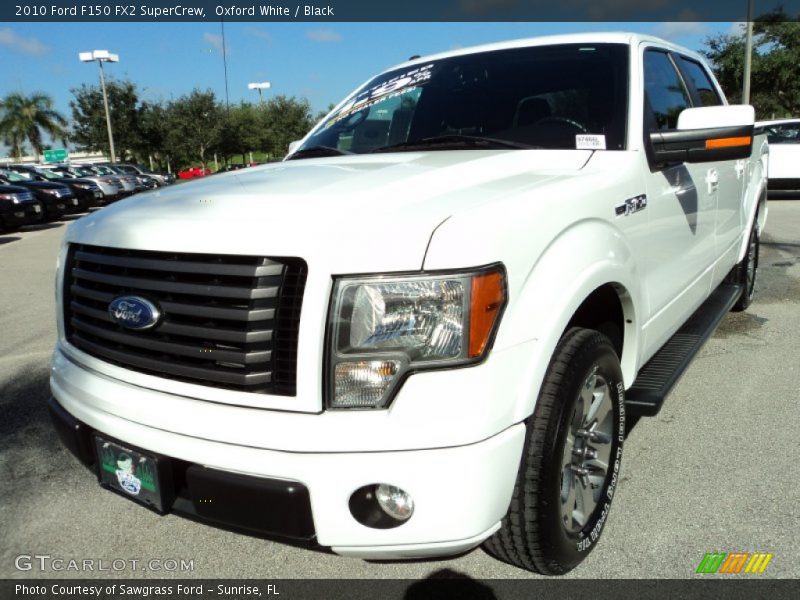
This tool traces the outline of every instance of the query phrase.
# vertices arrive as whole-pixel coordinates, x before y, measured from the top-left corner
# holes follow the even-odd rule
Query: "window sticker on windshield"
[[[606,150],[606,142],[605,135],[581,134],[576,135],[576,149],[602,150]]]
[[[425,83],[431,79],[434,63],[430,63],[398,74],[388,80],[366,89],[359,93],[343,106],[339,110],[324,126],[326,128],[354,113],[369,107],[379,102],[408,92]]]

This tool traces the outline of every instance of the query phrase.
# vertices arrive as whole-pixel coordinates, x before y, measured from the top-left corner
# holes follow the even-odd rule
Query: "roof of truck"
[[[441,59],[481,52],[536,46],[564,44],[584,43],[589,44],[614,43],[638,46],[641,43],[651,43],[674,50],[701,60],[705,60],[702,56],[686,48],[654,36],[630,32],[618,31],[620,32],[595,32],[533,37],[486,44],[452,50],[420,57],[395,65],[388,70]]]

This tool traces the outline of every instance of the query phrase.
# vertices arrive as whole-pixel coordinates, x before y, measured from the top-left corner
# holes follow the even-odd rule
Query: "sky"
[[[306,97],[316,112],[339,100],[374,74],[407,58],[476,44],[543,35],[588,31],[633,31],[658,35],[694,50],[702,48],[706,36],[731,32],[737,25],[733,23],[549,23],[533,22],[511,23],[274,23],[228,23],[224,25],[228,68],[228,90],[230,102],[257,101],[257,92],[246,89],[249,82],[271,81],[272,89],[264,93]],[[191,92],[195,88],[213,90],[221,101],[226,97],[220,23],[0,23],[0,98],[11,92],[45,92],[54,99],[56,109],[69,118],[70,89],[84,84],[98,84],[97,63],[80,63],[78,52],[105,49],[120,56],[119,63],[106,65],[106,75],[135,82],[144,100],[169,100]]]

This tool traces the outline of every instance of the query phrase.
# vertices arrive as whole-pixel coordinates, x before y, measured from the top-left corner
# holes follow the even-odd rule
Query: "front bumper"
[[[525,426],[518,423],[491,437],[469,445],[423,450],[352,452],[290,452],[219,442],[147,426],[104,411],[94,402],[87,402],[82,394],[91,395],[89,391],[77,389],[55,371],[51,380],[52,392],[60,407],[86,431],[96,431],[146,451],[167,457],[179,464],[242,478],[245,489],[261,483],[307,489],[309,501],[306,517],[290,511],[277,522],[301,522],[308,516],[317,543],[344,555],[367,558],[408,558],[454,554],[476,546],[496,530],[509,505],[524,440]],[[355,490],[373,483],[387,483],[401,487],[413,496],[416,511],[407,522],[393,529],[374,529],[361,524],[350,514],[349,499]],[[176,512],[194,514],[202,519],[240,529],[296,537],[291,532],[260,529],[238,519],[240,512],[222,507],[226,519],[203,516],[201,507],[192,501],[191,485],[186,483],[188,493],[180,494],[172,509]],[[103,388],[136,403],[136,387],[95,375],[104,380]],[[262,513],[281,514],[277,506],[267,497],[248,492],[249,504]],[[320,415],[307,415],[308,420]]]
[[[166,509],[201,520],[237,529],[250,534],[283,536],[292,539],[310,541],[315,537],[307,489],[299,483],[244,476],[214,469],[159,455],[160,466],[171,476],[160,482],[162,496],[166,505]],[[48,407],[53,425],[66,448],[86,466],[96,471],[97,457],[92,437],[97,432],[68,413],[55,399],[51,397]],[[263,506],[269,506],[271,510],[264,510]]]
[[[44,217],[44,211],[41,202],[37,201],[30,201],[17,205],[12,205],[6,210],[0,213],[0,219],[6,227],[11,227],[16,228],[41,222]]]
[[[103,202],[104,196],[103,192],[99,188],[95,189],[87,188],[78,188],[74,190],[75,197],[80,201],[78,207],[82,212],[92,207],[98,206]]]

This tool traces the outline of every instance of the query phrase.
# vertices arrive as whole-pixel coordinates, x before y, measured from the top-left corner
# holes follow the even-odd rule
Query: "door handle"
[[[741,179],[743,174],[744,174],[746,167],[746,161],[742,160],[740,160],[736,162],[735,168],[737,176],[737,179]]]
[[[713,194],[717,189],[719,185],[719,175],[717,169],[709,169],[707,173],[705,181],[708,187],[708,194]]]

